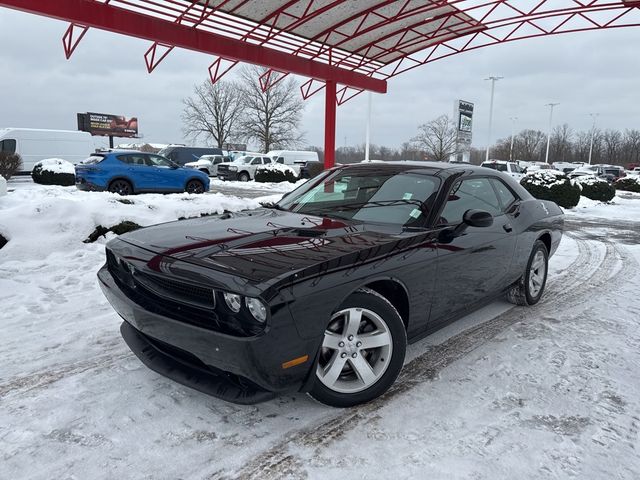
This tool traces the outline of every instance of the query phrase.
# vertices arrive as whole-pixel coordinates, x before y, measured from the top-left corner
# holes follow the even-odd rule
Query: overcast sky
[[[517,128],[548,129],[548,102],[561,102],[554,113],[554,124],[568,123],[576,130],[590,128],[589,112],[599,112],[598,123],[603,128],[640,128],[640,64],[638,53],[640,29],[631,27],[529,40],[464,53],[417,69],[389,81],[387,95],[373,95],[372,142],[395,148],[415,135],[417,125],[443,114],[452,114],[454,100],[459,98],[476,103],[473,136],[476,147],[486,145],[490,84],[483,79],[492,74],[506,77],[496,85],[493,139],[510,136],[511,117],[518,116]],[[91,29],[69,61],[65,60],[61,40],[67,25],[62,22],[0,8],[0,128],[10,126],[62,129],[76,129],[76,112],[99,112],[139,117],[140,131],[148,143],[183,142],[180,119],[183,98],[191,94],[194,85],[207,78],[211,56],[175,49],[150,76],[146,71],[143,54],[151,43]],[[362,94],[338,108],[337,146],[363,144],[365,135],[366,95]],[[308,145],[323,145],[323,95],[319,93],[306,103],[303,125]]]

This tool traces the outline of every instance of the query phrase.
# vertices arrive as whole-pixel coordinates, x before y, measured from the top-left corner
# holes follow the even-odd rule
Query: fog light
[[[235,313],[239,313],[241,306],[241,296],[236,294],[226,292],[223,294],[225,302],[229,309]]]
[[[250,312],[256,320],[262,323],[266,320],[267,313],[265,305],[257,298],[246,298],[245,301],[246,305]]]

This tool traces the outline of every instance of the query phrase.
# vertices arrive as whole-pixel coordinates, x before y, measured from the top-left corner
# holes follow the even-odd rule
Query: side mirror
[[[489,212],[476,209],[470,209],[465,212],[463,216],[463,222],[456,226],[454,230],[449,230],[448,236],[450,240],[463,234],[469,226],[479,228],[490,227],[493,223],[493,217]]]
[[[488,227],[493,224],[493,217],[488,211],[474,209],[470,209],[465,212],[463,216],[463,222],[468,226],[480,228]]]

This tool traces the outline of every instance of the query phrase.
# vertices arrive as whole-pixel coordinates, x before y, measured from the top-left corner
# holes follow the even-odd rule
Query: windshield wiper
[[[274,202],[260,202],[260,206],[264,208],[273,209],[281,211],[289,211],[278,204]]]

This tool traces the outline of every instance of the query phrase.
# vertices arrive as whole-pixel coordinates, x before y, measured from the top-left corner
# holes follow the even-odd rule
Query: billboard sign
[[[124,116],[89,112],[87,113],[77,113],[78,126],[78,130],[88,132],[96,136],[111,136],[127,138],[138,137],[138,119],[134,117],[128,119]]]
[[[457,113],[458,119],[458,130],[459,132],[471,134],[472,131],[473,119],[474,104],[470,102],[459,100],[458,103]]]

